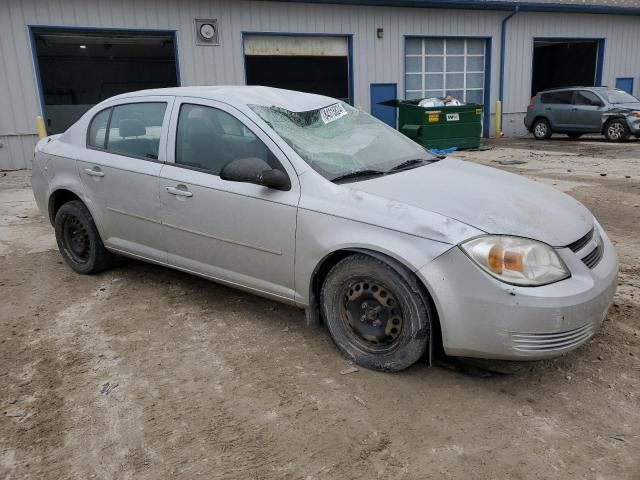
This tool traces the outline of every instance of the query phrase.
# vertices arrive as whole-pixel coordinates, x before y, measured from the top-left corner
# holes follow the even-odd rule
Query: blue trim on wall
[[[556,3],[520,2],[493,0],[476,1],[472,0],[346,0],[342,1],[334,0],[280,0],[285,2],[296,3],[305,3],[351,5],[399,7],[454,9],[489,10],[510,11],[517,6],[522,11],[568,13],[580,13],[626,15],[640,15],[640,8],[630,7],[616,7],[601,5],[584,5],[578,4]]]
[[[176,82],[177,86],[181,86],[181,81],[179,61],[178,45],[177,30],[167,29],[133,29],[129,28],[99,27],[69,26],[38,24],[27,24],[29,34],[30,44],[36,79],[37,95],[39,99],[41,114],[45,119],[46,125],[46,110],[44,98],[44,92],[38,60],[34,29],[40,29],[64,31],[76,32],[97,31],[101,31],[117,33],[151,33],[172,34],[174,43],[174,61],[176,68]]]
[[[402,73],[403,77],[403,98],[406,99],[406,50],[407,40],[412,38],[425,39],[448,39],[485,40],[485,46],[484,85],[483,100],[483,136],[487,139],[490,135],[491,96],[491,72],[492,50],[492,36],[445,36],[439,35],[435,36],[427,35],[403,35],[403,69]]]
[[[538,41],[562,42],[581,41],[593,41],[597,42],[597,48],[596,69],[594,81],[594,86],[602,86],[603,71],[605,48],[605,38],[597,37],[577,37],[573,36],[565,37],[560,37],[554,36],[552,37],[533,37],[532,48],[535,49],[535,42]],[[532,53],[532,60],[533,58],[533,51]]]
[[[519,6],[516,6],[514,10],[501,21],[500,33],[501,37],[500,50],[499,90],[498,99],[502,103],[500,111],[500,124],[502,129],[504,112],[504,78],[505,74],[506,48],[506,34],[507,24],[510,19],[519,12]]]
[[[28,30],[33,63],[35,76],[36,80],[36,84],[37,94],[40,105],[40,114],[45,120],[45,128],[46,126],[46,119],[44,98],[42,81],[40,71],[35,41],[35,37],[32,26],[28,25]]]
[[[339,37],[347,39],[348,55],[348,91],[349,99],[348,103],[355,106],[354,89],[353,56],[353,34],[337,33],[319,33],[305,32],[301,33],[295,32],[265,31],[241,31],[241,44],[243,67],[243,76],[245,84],[247,84],[246,73],[246,58],[244,46],[244,39],[245,35],[283,36],[331,37]]]
[[[602,86],[603,70],[604,61],[605,45],[606,39],[602,38],[598,40],[596,69],[595,86]]]

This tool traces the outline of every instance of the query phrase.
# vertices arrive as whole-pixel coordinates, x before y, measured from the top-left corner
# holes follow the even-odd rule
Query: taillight
[[[527,106],[527,110],[531,110],[529,109],[533,108],[536,98],[536,96],[532,96],[529,105]]]

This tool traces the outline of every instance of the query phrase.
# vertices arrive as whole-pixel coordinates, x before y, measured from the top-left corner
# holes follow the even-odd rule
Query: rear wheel
[[[550,138],[552,134],[551,128],[549,123],[546,119],[542,118],[541,119],[537,119],[534,123],[532,127],[532,132],[535,139],[540,140],[544,140]]]
[[[567,134],[569,138],[574,140],[579,138],[583,135],[580,133],[569,133]]]
[[[82,274],[96,273],[107,268],[113,263],[113,255],[105,249],[94,222],[90,213],[84,204],[79,199],[63,204],[56,214],[54,223],[57,243],[61,254],[68,265],[75,271]]]
[[[397,371],[407,368],[423,356],[427,348],[431,327],[429,310],[424,299],[415,285],[411,285],[404,276],[380,260],[364,255],[353,255],[343,260],[331,269],[323,285],[321,293],[321,305],[323,316],[331,336],[339,350],[348,358],[364,368],[388,371]]]
[[[629,136],[629,131],[628,127],[626,123],[623,119],[614,119],[607,123],[605,130],[605,136],[609,141],[620,142],[627,140]]]

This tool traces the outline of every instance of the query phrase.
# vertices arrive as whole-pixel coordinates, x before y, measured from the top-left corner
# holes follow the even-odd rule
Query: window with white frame
[[[405,75],[405,99],[413,99],[435,97],[452,96],[465,102],[482,104],[484,95],[485,55],[486,40],[480,39],[413,38],[406,38]]]

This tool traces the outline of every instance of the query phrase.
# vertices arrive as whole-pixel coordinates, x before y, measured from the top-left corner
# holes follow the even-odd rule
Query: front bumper
[[[591,338],[603,321],[614,295],[617,283],[618,263],[614,247],[600,227],[595,228],[600,228],[603,241],[602,259],[591,270],[568,248],[557,249],[573,275],[568,279],[541,287],[519,287],[502,283],[484,272],[456,246],[417,272],[428,287],[439,314],[445,352],[449,355],[493,359],[520,360],[535,360],[554,357],[577,348]]]
[[[629,131],[634,135],[640,135],[640,117],[635,117],[630,115],[626,117],[626,121],[629,128]]]

